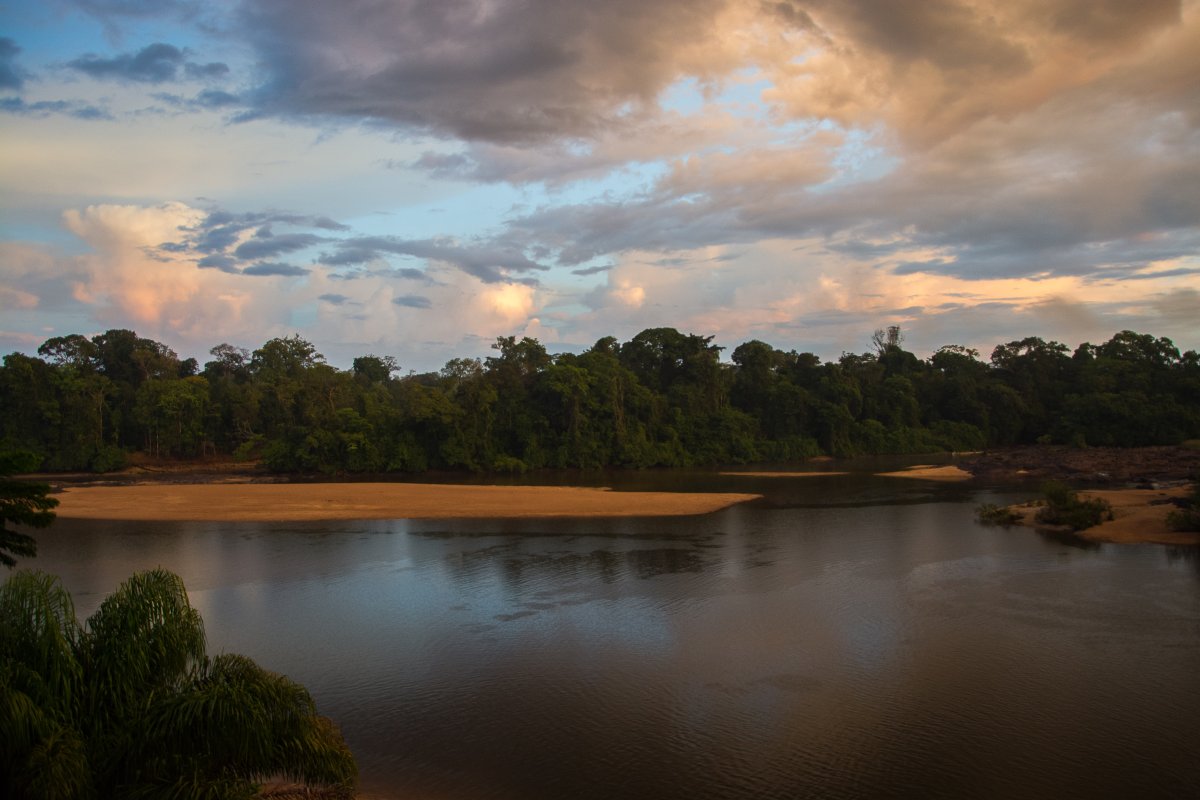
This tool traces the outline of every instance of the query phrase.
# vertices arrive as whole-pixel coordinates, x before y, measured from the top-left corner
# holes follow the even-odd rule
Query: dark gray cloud
[[[521,247],[501,238],[464,243],[452,238],[413,240],[382,236],[355,237],[339,240],[334,250],[321,255],[318,262],[331,266],[349,266],[367,263],[388,256],[406,256],[450,264],[483,281],[491,283],[511,280],[510,273],[546,270],[546,266],[532,260],[525,255]]]
[[[698,46],[718,34],[716,15],[730,0],[613,0],[599,5],[591,0],[524,0],[495,7],[481,0],[405,0],[386,4],[371,0],[346,0],[335,5],[274,0],[248,0],[242,7],[244,29],[248,31],[267,78],[257,93],[255,114],[373,119],[466,139],[531,142],[564,136],[588,136],[603,128],[617,126],[655,103],[658,92],[681,75],[690,56],[680,43]]]
[[[63,115],[86,121],[103,120],[110,120],[114,117],[106,110],[93,105],[76,101],[39,101],[28,103],[18,97],[0,98],[0,112],[38,117],[46,117],[54,115]]]
[[[394,304],[405,307],[419,309],[428,309],[432,307],[431,301],[427,297],[416,295],[405,295],[392,299]]]
[[[829,15],[848,30],[858,46],[886,53],[898,62],[908,64],[923,60],[945,70],[984,69],[990,72],[1008,73],[1025,70],[1030,66],[1028,56],[1019,43],[1009,38],[1011,32],[999,27],[985,10],[972,7],[957,0],[923,0],[919,3],[906,4],[883,0],[813,0],[791,4],[806,7],[823,17]]]
[[[435,283],[422,268],[393,266],[389,259],[405,257],[447,264],[488,283],[512,281],[537,284],[533,278],[514,278],[512,274],[546,270],[547,266],[528,257],[520,244],[503,236],[464,241],[449,237],[415,240],[386,236],[332,236],[350,231],[346,226],[326,216],[298,215],[278,212],[234,213],[218,209],[210,212],[195,226],[180,230],[180,240],[160,244],[158,249],[168,254],[195,253],[199,267],[252,275],[275,274],[301,274],[301,268],[277,264],[270,260],[322,245],[328,248],[316,262],[340,270],[331,277],[346,279],[357,277],[358,273]],[[274,229],[282,225],[309,230],[278,232]]]
[[[215,269],[232,274],[238,274],[242,271],[237,265],[237,260],[229,256],[218,254],[204,256],[196,262],[198,267],[205,269]]]
[[[318,296],[318,299],[335,306],[342,306],[351,300],[351,298],[345,295],[334,293],[326,293]]]
[[[0,36],[0,89],[18,90],[22,88],[25,81],[28,77],[28,73],[17,64],[17,57],[22,49],[10,38]]]
[[[153,43],[135,53],[127,53],[108,58],[90,53],[68,62],[66,66],[97,79],[108,79],[126,82],[155,83],[171,82],[184,77],[191,79],[207,79],[225,77],[229,72],[228,66],[218,62],[200,64],[188,61],[186,51],[166,43]]]
[[[1109,46],[1140,37],[1163,26],[1179,22],[1182,11],[1180,0],[1141,0],[1133,4],[1126,0],[1050,0],[1029,5],[1029,10],[1040,18],[1047,27],[1062,34],[1085,39],[1104,46]]]
[[[309,274],[311,270],[301,267],[284,263],[268,263],[264,262],[249,266],[242,270],[242,274],[253,276],[276,276],[295,277]]]
[[[298,251],[325,241],[325,237],[304,233],[284,234],[274,235],[269,228],[262,228],[255,237],[244,242],[234,249],[233,254],[237,258],[245,260],[267,258]]]
[[[599,274],[610,271],[612,269],[612,265],[603,265],[571,270],[572,274],[580,276],[589,276]]]
[[[238,96],[221,90],[204,90],[196,95],[193,102],[202,107],[211,109],[224,108],[238,105],[242,102]]]
[[[213,62],[202,64],[188,62],[184,64],[184,73],[189,79],[196,80],[212,80],[227,77],[230,73],[230,68],[225,63],[219,62]]]
[[[347,231],[348,227],[325,216],[313,216],[274,212],[233,213],[218,209],[211,212],[195,228],[185,231],[184,244],[198,252],[208,254],[224,253],[238,241],[247,230],[257,229],[257,236],[243,244],[250,246],[238,256],[244,258],[260,258],[301,249],[324,240],[315,234],[286,234],[275,236],[270,227],[275,224],[334,232]]]
[[[216,110],[232,108],[242,105],[242,101],[239,96],[222,90],[208,89],[200,92],[190,98],[171,93],[153,93],[151,97],[175,109],[194,110]]]

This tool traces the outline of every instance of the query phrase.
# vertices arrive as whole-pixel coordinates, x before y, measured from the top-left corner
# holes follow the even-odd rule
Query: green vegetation
[[[990,504],[983,504],[976,508],[977,519],[981,524],[1007,527],[1021,523],[1021,515],[1007,507]]]
[[[36,541],[29,535],[10,529],[8,525],[12,523],[35,528],[45,528],[56,517],[52,509],[58,505],[59,500],[49,497],[50,486],[43,484],[11,479],[14,474],[32,471],[39,463],[38,457],[28,452],[0,450],[0,563],[10,568],[15,566],[15,556],[36,557]]]
[[[1079,531],[1096,526],[1106,519],[1113,519],[1110,505],[1102,499],[1083,500],[1066,484],[1056,481],[1048,481],[1042,488],[1045,504],[1036,514],[1037,521],[1051,525],[1059,525],[1068,527],[1073,531]]]
[[[1183,507],[1168,514],[1166,522],[1169,529],[1179,532],[1200,532],[1200,482],[1194,484],[1191,496],[1185,499]]]
[[[1127,446],[1176,443],[1200,437],[1200,354],[1179,351],[1170,340],[1123,330],[1106,343],[1075,348],[1033,337],[996,346],[987,362],[973,349],[949,344],[924,361],[902,348],[899,328],[878,332],[873,351],[824,362],[812,353],[784,352],[756,339],[735,347],[726,363],[710,337],[653,327],[623,343],[607,336],[582,353],[550,354],[536,339],[499,338],[492,358],[454,358],[436,373],[401,375],[393,358],[367,355],[356,358],[350,371],[331,367],[313,345],[297,336],[272,339],[253,352],[221,343],[203,366],[129,330],[113,330],[91,338],[75,335],[48,339],[33,357],[13,352],[0,369],[0,445],[37,452],[43,470],[118,468],[136,450],[154,457],[187,458],[217,455],[260,460],[271,470],[313,472],[419,472],[431,469],[519,472],[546,467],[656,467],[795,460],[813,456],[977,450],[989,446],[1037,442]]]
[[[77,622],[71,598],[56,578],[38,571],[14,571],[0,590],[0,776],[0,795],[13,798],[170,798],[182,800],[250,798],[257,782],[275,774],[351,796],[357,775],[354,759],[333,723],[318,715],[306,689],[240,655],[207,656],[203,626],[178,576],[160,569],[134,575],[107,598],[83,628]]]

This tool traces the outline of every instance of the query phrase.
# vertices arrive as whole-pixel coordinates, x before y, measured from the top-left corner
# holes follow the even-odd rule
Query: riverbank
[[[1159,489],[1119,489],[1082,491],[1078,493],[1081,499],[1102,499],[1111,505],[1113,519],[1104,521],[1099,525],[1072,534],[1088,541],[1126,544],[1137,543],[1149,543],[1171,545],[1200,545],[1200,533],[1171,531],[1168,527],[1166,520],[1168,514],[1177,508],[1173,501],[1188,496],[1192,490],[1187,485]],[[1008,507],[1021,517],[1019,524],[1033,528],[1059,530],[1059,526],[1047,526],[1036,521],[1035,516],[1041,505],[1033,502]]]
[[[735,493],[615,492],[600,488],[537,486],[501,486],[395,483],[250,484],[245,483],[157,484],[67,487],[54,496],[61,502],[55,513],[63,518],[146,521],[285,521],[379,519],[597,517],[670,516],[705,514],[761,497],[757,494]]]

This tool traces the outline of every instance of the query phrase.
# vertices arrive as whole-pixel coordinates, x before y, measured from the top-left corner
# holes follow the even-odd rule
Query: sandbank
[[[1171,545],[1200,545],[1200,533],[1171,531],[1166,524],[1167,515],[1178,507],[1166,501],[1187,496],[1190,492],[1189,487],[1180,486],[1163,489],[1124,489],[1079,491],[1081,499],[1099,498],[1109,502],[1115,519],[1104,521],[1098,526],[1075,532],[1076,536],[1092,541],[1116,543],[1153,543]],[[1047,527],[1036,522],[1035,516],[1039,506],[1033,503],[1009,507],[1022,516],[1021,524],[1031,527]]]
[[[728,493],[613,492],[602,488],[539,486],[498,486],[394,483],[233,484],[154,484],[122,486],[70,487],[55,495],[61,501],[55,513],[63,518],[145,521],[279,521],[428,518],[500,518],[670,516],[704,514],[761,496],[756,494]]]
[[[773,478],[790,478],[836,476],[845,476],[851,473],[842,471],[808,471],[804,472],[796,471],[723,471],[718,474],[725,476],[739,476]]]
[[[954,465],[935,466],[931,465],[917,465],[899,471],[878,473],[881,477],[892,477],[918,479],[951,482],[964,481],[972,478],[972,474]]]

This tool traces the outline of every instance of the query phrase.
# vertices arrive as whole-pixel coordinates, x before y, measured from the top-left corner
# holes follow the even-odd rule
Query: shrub
[[[995,525],[1007,527],[1021,522],[1022,516],[1017,512],[1007,507],[990,504],[983,504],[976,508],[977,521],[985,525]]]
[[[1200,483],[1193,484],[1193,491],[1191,497],[1184,500],[1184,507],[1169,513],[1166,520],[1167,525],[1172,531],[1183,532],[1200,532]]]
[[[491,471],[499,473],[518,474],[522,474],[528,471],[528,466],[523,460],[507,455],[498,455],[493,460],[491,464]]]
[[[97,448],[89,463],[91,470],[98,473],[113,472],[125,467],[127,463],[127,455],[121,448],[111,445],[104,445]]]
[[[1037,521],[1048,524],[1065,526],[1074,531],[1080,531],[1097,525],[1106,519],[1113,519],[1111,505],[1099,498],[1083,500],[1067,485],[1058,481],[1049,481],[1043,485],[1042,489],[1046,505],[1039,510],[1036,516]]]

